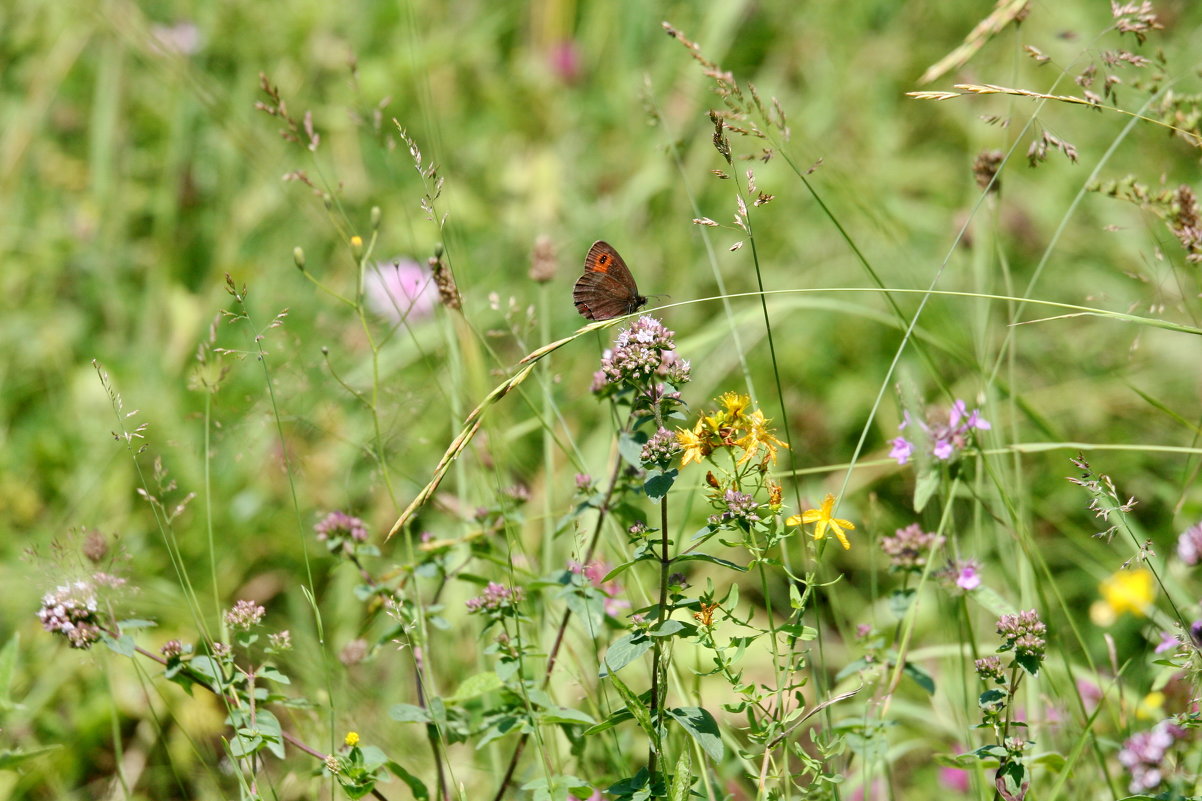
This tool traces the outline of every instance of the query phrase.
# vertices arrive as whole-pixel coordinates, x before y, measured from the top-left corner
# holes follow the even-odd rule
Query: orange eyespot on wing
[[[632,313],[646,303],[646,298],[640,295],[634,279],[622,258],[613,247],[603,241],[597,241],[591,247],[586,257],[583,274],[577,281],[573,290],[573,301],[579,313],[588,320],[603,320]]]

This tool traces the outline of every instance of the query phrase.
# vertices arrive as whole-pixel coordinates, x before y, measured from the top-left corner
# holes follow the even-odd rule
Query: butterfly
[[[603,241],[597,241],[591,247],[586,257],[583,273],[574,285],[573,298],[577,311],[587,319],[596,321],[605,320],[635,312],[647,302],[647,298],[639,294],[637,284],[622,258],[612,246]]]

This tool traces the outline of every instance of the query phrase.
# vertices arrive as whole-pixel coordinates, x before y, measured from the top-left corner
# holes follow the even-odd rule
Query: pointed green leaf
[[[698,743],[704,752],[713,760],[720,761],[724,754],[724,748],[716,721],[708,711],[700,707],[678,707],[667,710],[670,717],[678,722]]]
[[[730,569],[740,572],[747,572],[747,568],[730,561],[707,554],[698,552],[683,554],[672,559],[673,564],[690,561],[700,561],[709,563]]]
[[[676,764],[668,795],[668,801],[687,801],[692,782],[691,763],[691,749],[684,747]]]
[[[411,704],[401,703],[393,706],[389,712],[389,716],[395,721],[409,723],[427,723],[431,722],[431,718],[428,712],[422,708]]]
[[[633,693],[617,676],[611,667],[608,677],[623,700],[626,708],[651,740],[656,740],[649,710],[638,696]]]
[[[914,511],[919,514],[939,487],[940,479],[938,471],[933,466],[921,471],[917,477],[914,495]]]
[[[493,670],[476,674],[467,678],[457,687],[455,692],[448,700],[453,703],[461,703],[468,700],[502,688],[504,685],[500,677]]]
[[[429,801],[430,796],[427,788],[417,777],[410,773],[397,763],[393,761],[385,762],[385,767],[394,775],[401,779],[409,788],[413,796],[416,801]]]
[[[924,670],[911,662],[906,662],[903,666],[902,672],[907,676],[913,680],[930,695],[934,695],[936,688],[934,680],[932,676]]]
[[[650,474],[643,486],[644,493],[652,502],[657,502],[663,499],[672,487],[679,473],[678,469],[671,469],[661,473]]]
[[[620,669],[631,662],[640,657],[652,647],[652,640],[642,631],[632,633],[623,637],[611,644],[606,654],[599,676],[603,678]]]

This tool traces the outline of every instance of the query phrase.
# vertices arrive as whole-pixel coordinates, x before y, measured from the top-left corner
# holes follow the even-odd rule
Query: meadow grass
[[[1202,760],[1196,729],[1202,623],[1194,571],[1202,560],[1200,313],[1198,10],[1187,2],[1148,4],[645,3],[161,4],[42,5],[20,0],[1,13],[2,374],[0,672],[0,798],[783,799],[1196,797]],[[570,290],[594,239],[616,247],[652,303],[638,315],[590,323],[575,315]]]

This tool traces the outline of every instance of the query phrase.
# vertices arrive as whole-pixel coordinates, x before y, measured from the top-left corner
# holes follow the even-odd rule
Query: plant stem
[[[608,515],[609,507],[621,472],[622,458],[619,452],[615,457],[614,465],[606,491],[601,503],[597,520],[581,564],[587,564],[591,561],[597,545],[604,522]],[[557,629],[554,641],[548,655],[542,685],[544,689],[548,684],[564,639],[567,627],[572,615],[571,608],[565,608],[561,621]],[[511,781],[519,760],[529,736],[529,732],[523,732],[507,766],[504,776],[492,801],[501,801]],[[629,430],[633,419],[631,416],[619,436]]]
[[[662,729],[660,717],[661,704],[660,697],[662,690],[659,680],[662,666],[662,637],[655,637],[653,647],[650,710],[653,730],[654,734],[650,745],[648,761],[648,772],[653,782],[656,768],[656,758],[662,746],[660,735]],[[661,515],[660,595],[658,606],[657,628],[661,628],[667,618],[669,573],[671,565],[669,553],[668,518],[667,497],[660,499]]]

